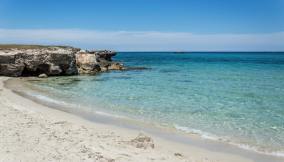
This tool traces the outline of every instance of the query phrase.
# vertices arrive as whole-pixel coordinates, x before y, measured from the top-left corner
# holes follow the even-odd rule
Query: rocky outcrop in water
[[[37,76],[41,74],[44,74],[48,76],[66,75],[89,74],[94,74],[105,71],[110,70],[120,70],[124,69],[123,65],[117,62],[112,62],[112,57],[116,55],[116,53],[111,51],[89,51],[83,50],[76,48],[71,47],[53,46],[18,46],[8,47],[0,45],[0,75],[9,76]]]
[[[115,52],[107,51],[80,51],[76,53],[76,66],[77,64],[78,72],[81,74],[93,74],[110,70],[120,70],[124,69],[123,65],[122,64],[117,62],[113,62],[111,58],[117,54]]]

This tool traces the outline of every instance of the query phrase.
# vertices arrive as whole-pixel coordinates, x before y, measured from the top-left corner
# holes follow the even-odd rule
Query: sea
[[[106,72],[93,76],[87,75],[63,77],[50,77],[46,79],[29,80],[27,84],[41,90],[32,94],[43,100],[59,103],[65,105],[71,105],[79,111],[110,116],[114,118],[125,118],[141,122],[173,129],[178,132],[196,134],[203,138],[225,142],[247,149],[278,156],[284,156],[284,53],[278,52],[190,52],[186,53],[164,52],[119,52],[113,59],[121,62],[127,67],[145,67],[145,69]]]

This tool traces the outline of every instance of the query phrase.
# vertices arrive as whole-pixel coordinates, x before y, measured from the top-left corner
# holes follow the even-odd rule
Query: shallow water
[[[105,73],[95,76],[53,77],[43,80],[30,80],[30,84],[45,91],[46,97],[55,100],[59,99],[73,105],[77,105],[81,112],[91,110],[111,115],[130,118],[158,125],[175,128],[181,131],[199,134],[206,138],[224,141],[248,148],[264,152],[270,152],[281,154],[284,150],[284,53],[187,53],[183,54],[167,53],[120,53],[114,58],[129,66],[140,66],[149,67],[149,70],[126,71],[120,71]]]

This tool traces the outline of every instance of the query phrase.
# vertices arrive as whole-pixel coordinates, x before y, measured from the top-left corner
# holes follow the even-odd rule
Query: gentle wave
[[[238,147],[242,149],[243,149],[256,152],[262,154],[275,156],[280,157],[284,157],[284,152],[280,151],[269,152],[265,151],[260,151],[257,147],[246,144],[235,143],[230,141],[230,140],[224,137],[219,137],[215,135],[199,130],[177,125],[178,124],[174,124],[174,127],[176,130],[191,134],[195,134],[201,137],[202,138],[211,140],[216,141],[227,143]]]
[[[108,113],[100,111],[95,111],[96,114],[103,116],[111,117],[115,118],[124,119],[131,119],[125,116],[112,114],[113,113]]]
[[[214,141],[220,140],[218,141],[222,140],[218,137],[212,134],[204,132],[200,130],[195,129],[191,129],[187,127],[176,125],[178,124],[174,124],[174,128],[177,130],[187,133],[192,134],[196,134],[205,139],[216,140]]]
[[[38,93],[26,92],[25,91],[25,95],[29,96],[45,103],[47,103],[55,105],[62,107],[66,107],[74,109],[74,108],[79,106],[79,105],[71,104],[61,100],[61,101],[54,99],[45,95],[42,95]],[[126,116],[118,115],[111,113],[100,111],[95,110],[93,113],[99,115],[109,117],[121,119],[132,119]],[[80,108],[82,108],[81,111],[87,111],[91,108],[83,107],[85,108],[81,107],[81,105]]]
[[[66,102],[57,100],[47,96],[43,95],[37,93],[25,92],[25,95],[32,97],[41,101],[46,102],[52,104],[54,104],[64,106],[71,106],[71,104],[67,103]]]

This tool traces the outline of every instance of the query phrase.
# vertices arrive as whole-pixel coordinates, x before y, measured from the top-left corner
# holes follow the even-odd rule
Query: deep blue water
[[[184,54],[151,52],[145,53],[130,53],[120,53],[114,58],[129,66],[149,67],[149,70],[119,71],[105,73],[95,76],[84,76],[53,78],[40,82],[33,82],[33,84],[52,93],[49,97],[56,99],[61,99],[81,107],[87,107],[92,110],[117,115],[129,117],[133,119],[175,128],[181,131],[196,133],[208,138],[217,139],[267,152],[284,152],[284,53],[182,53]]]

